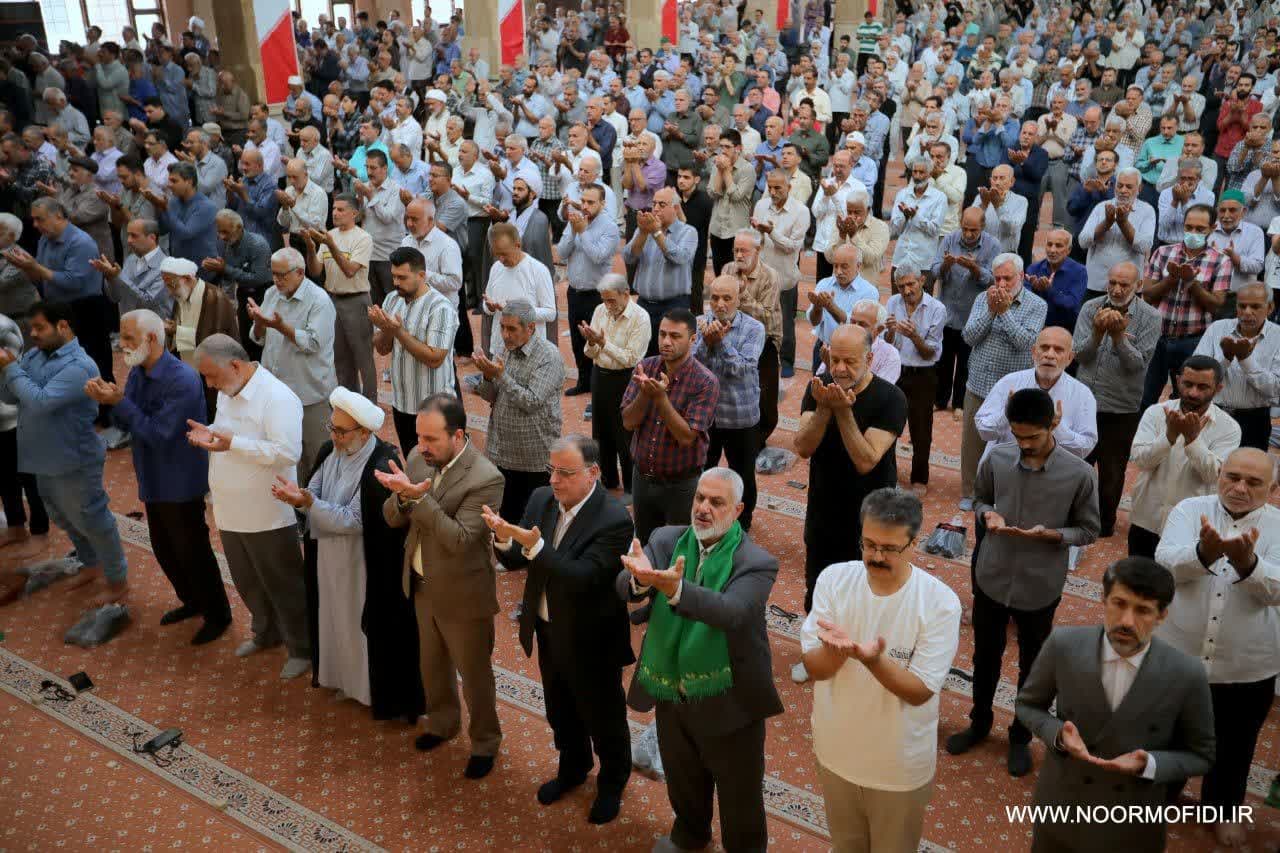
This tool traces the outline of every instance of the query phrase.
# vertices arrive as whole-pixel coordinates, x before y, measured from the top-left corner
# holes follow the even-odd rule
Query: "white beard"
[[[123,359],[128,366],[132,367],[136,367],[144,363],[149,353],[147,349],[139,347],[135,349],[122,348]]]
[[[692,528],[699,543],[705,543],[709,540],[717,540],[725,535],[736,519],[730,519],[725,522],[718,524],[714,524],[705,528],[700,528],[697,524],[696,520],[691,517],[691,522]]]

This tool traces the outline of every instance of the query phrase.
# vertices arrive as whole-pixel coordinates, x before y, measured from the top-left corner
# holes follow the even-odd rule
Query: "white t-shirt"
[[[916,567],[903,587],[890,596],[878,596],[870,589],[861,560],[827,566],[819,577],[811,610],[801,630],[802,649],[806,652],[820,648],[818,619],[826,620],[845,630],[854,642],[874,642],[878,636],[886,639],[885,655],[921,679],[935,694],[928,702],[915,707],[888,692],[860,662],[850,658],[831,679],[815,683],[812,719],[814,751],[820,764],[853,784],[885,791],[909,791],[922,787],[935,776],[939,693],[957,652],[961,606],[956,595],[945,583]]]

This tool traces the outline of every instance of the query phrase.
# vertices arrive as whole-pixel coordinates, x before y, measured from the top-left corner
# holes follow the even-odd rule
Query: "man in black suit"
[[[698,235],[698,242],[691,269],[690,310],[697,316],[701,316],[704,310],[703,297],[703,288],[706,266],[710,223],[713,206],[713,201],[705,189],[700,186],[701,178],[692,168],[682,168],[677,171],[676,186],[680,196],[681,207],[686,223],[693,227]]]
[[[626,601],[654,598],[652,614],[628,698],[631,707],[642,712],[654,709],[659,747],[675,819],[670,835],[658,840],[654,851],[697,850],[710,844],[713,790],[718,792],[722,844],[727,851],[765,851],[768,840],[763,794],[765,719],[784,710],[773,684],[770,651],[764,616],[766,604],[777,574],[777,560],[749,539],[737,520],[743,509],[741,478],[730,469],[717,467],[704,471],[695,490],[690,525],[657,528],[644,548],[634,539],[616,581],[617,594]]]
[[[1201,662],[1154,635],[1175,595],[1175,579],[1163,565],[1144,557],[1130,557],[1113,564],[1104,575],[1104,626],[1057,627],[1040,651],[1016,701],[1016,717],[1045,743],[1048,752],[1035,789],[1036,805],[1161,808],[1188,777],[1203,775],[1215,760],[1215,734],[1207,675]],[[1035,828],[1031,850],[1037,853],[1099,849],[1158,851],[1165,849],[1164,822],[1093,823],[1040,821]]]
[[[533,491],[518,527],[505,521],[487,506],[483,517],[494,534],[497,557],[508,568],[528,568],[519,626],[520,643],[531,656],[535,637],[548,721],[560,756],[557,776],[540,787],[536,797],[548,806],[582,784],[592,767],[592,747],[600,761],[596,798],[587,817],[592,824],[605,824],[618,816],[622,793],[630,774],[631,752],[621,668],[634,662],[626,606],[611,590],[620,560],[633,536],[633,524],[627,508],[600,485],[599,448],[594,440],[574,433],[555,442],[549,452],[550,485]]]

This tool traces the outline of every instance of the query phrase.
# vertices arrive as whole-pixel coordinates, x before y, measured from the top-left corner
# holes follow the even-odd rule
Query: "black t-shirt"
[[[863,497],[878,488],[895,486],[897,482],[896,441],[867,475],[858,472],[842,441],[837,421],[833,418],[810,462],[810,491],[807,513],[841,518],[856,517]],[[906,424],[907,402],[904,393],[896,386],[874,375],[871,382],[857,397],[852,407],[853,416],[860,430],[878,429],[900,436]],[[807,385],[801,408],[802,413],[816,411],[817,405]]]

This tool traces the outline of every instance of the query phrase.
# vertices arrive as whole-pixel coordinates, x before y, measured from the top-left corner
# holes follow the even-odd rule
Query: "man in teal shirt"
[[[1144,196],[1149,195],[1158,199],[1157,183],[1167,161],[1177,161],[1181,155],[1184,143],[1184,137],[1177,133],[1177,118],[1171,114],[1160,118],[1160,134],[1144,141],[1140,149],[1135,165],[1142,175]]]

